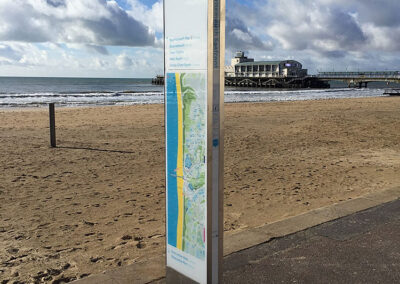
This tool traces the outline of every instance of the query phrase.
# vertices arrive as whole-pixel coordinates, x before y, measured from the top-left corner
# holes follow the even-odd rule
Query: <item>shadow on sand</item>
[[[63,146],[57,146],[54,148],[63,149],[80,150],[96,151],[101,152],[117,153],[128,154],[134,154],[135,152],[128,151],[114,150],[100,149],[88,147],[81,147]]]

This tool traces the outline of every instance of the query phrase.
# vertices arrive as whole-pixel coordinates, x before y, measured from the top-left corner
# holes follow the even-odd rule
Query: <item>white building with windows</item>
[[[244,55],[244,52],[237,52],[235,56],[231,61],[231,66],[225,66],[225,77],[237,77],[241,78],[245,77],[266,78],[286,78],[291,77],[296,78],[303,77],[307,76],[307,69],[302,69],[302,64],[297,61],[293,60],[275,61],[254,61],[254,59],[249,58]]]

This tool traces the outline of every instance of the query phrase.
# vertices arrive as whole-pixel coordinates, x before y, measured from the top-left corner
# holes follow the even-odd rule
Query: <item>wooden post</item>
[[[50,128],[50,144],[52,148],[56,147],[56,138],[55,121],[55,107],[54,103],[50,103],[49,106],[49,110]]]

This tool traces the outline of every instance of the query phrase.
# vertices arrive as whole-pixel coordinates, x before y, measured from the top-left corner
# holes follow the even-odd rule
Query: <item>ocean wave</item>
[[[55,92],[21,93],[17,94],[7,93],[0,94],[0,107],[4,108],[11,107],[42,107],[50,103],[55,103],[60,106],[67,106],[120,105],[151,104],[160,104],[164,103],[164,93],[161,91],[124,91],[120,92],[77,92],[69,93]],[[336,89],[329,89],[273,90],[231,90],[229,89],[225,91],[225,102],[231,103],[242,102],[264,102],[283,101],[312,100],[344,98],[370,97],[383,96],[384,89],[364,89],[338,88]]]
[[[147,92],[87,92],[65,93],[6,93],[0,94],[0,99],[11,98],[59,98],[80,97],[84,98],[97,97],[111,97],[128,96],[132,95],[137,96],[146,96],[159,95],[163,95],[163,92],[152,92]]]

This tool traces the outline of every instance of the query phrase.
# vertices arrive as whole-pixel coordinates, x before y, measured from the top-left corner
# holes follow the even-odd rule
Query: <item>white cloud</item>
[[[262,41],[259,37],[252,33],[248,26],[241,20],[237,18],[232,15],[227,15],[226,22],[226,45],[229,50],[270,50],[273,48],[273,44],[270,42],[266,42]]]
[[[246,41],[248,42],[252,40],[252,38],[250,34],[238,29],[235,28],[231,31],[232,35],[233,35],[238,39],[242,41]]]
[[[0,3],[0,41],[43,42],[87,44],[93,46],[109,45],[122,46],[154,46],[156,41],[155,36],[146,25],[137,20],[131,16],[114,1],[98,0],[1,0]]]
[[[152,31],[159,32],[163,32],[163,1],[159,0],[156,2],[149,8],[138,0],[127,0],[131,7],[129,11],[126,12],[130,15],[137,20],[143,23],[147,26],[151,28]]]
[[[86,45],[85,46],[85,47],[87,50],[96,52],[103,55],[109,55],[109,53],[106,47],[102,46],[88,44]]]
[[[265,32],[280,43],[284,49],[291,50],[311,50],[316,51],[325,56],[343,56],[343,51],[358,49],[365,45],[367,41],[365,34],[352,15],[347,11],[333,5],[324,5],[318,2],[307,0],[303,1],[295,0],[289,0],[283,1],[271,0],[263,9],[270,11],[266,17],[270,19],[268,25],[266,25]]]
[[[46,64],[48,57],[48,52],[45,50],[41,50],[33,44],[27,43],[10,42],[8,43],[0,43],[0,65],[14,65],[18,66],[29,67],[40,66]]]
[[[261,34],[275,41],[286,50],[300,50],[317,52],[324,56],[340,57],[358,50],[367,51],[395,51],[400,52],[400,18],[398,14],[400,4],[399,0],[384,0],[380,1],[370,0],[322,0],[318,1],[310,0],[274,0],[264,1],[256,0],[252,3],[259,9],[253,9],[252,15],[239,16],[253,29],[257,30],[259,36]]]
[[[145,0],[120,0],[129,6],[125,11],[115,0],[0,0],[0,74],[7,75],[13,70],[19,75],[26,73],[31,76],[33,69],[37,75],[51,75],[96,76],[152,76],[157,73],[162,73],[163,65],[162,38],[163,23],[162,0],[152,0],[150,5],[145,5]],[[249,51],[249,56],[259,59],[280,59],[291,58],[301,61],[305,67],[312,70],[348,68],[356,66],[361,69],[400,69],[400,18],[398,14],[400,4],[399,0],[255,0],[249,1],[227,0],[227,23],[226,32],[227,60],[237,50]]]
[[[318,0],[259,0],[247,1],[227,0],[227,16],[241,23],[242,29],[238,31],[232,30],[232,23],[227,25],[227,46],[232,45],[226,54],[231,55],[233,47],[239,47],[249,51],[249,55],[258,59],[283,59],[291,57],[300,61],[313,72],[325,69],[331,70],[360,69],[400,69],[400,18],[397,14],[400,10],[400,2],[396,0]],[[252,43],[245,47],[245,42],[252,42],[252,38],[246,34],[246,30],[256,38],[261,40],[267,47]]]
[[[95,45],[89,44],[81,44],[71,43],[67,43],[66,46],[70,49],[81,50],[85,50],[89,52],[90,53],[95,53],[103,55],[109,55],[108,49],[104,46]]]
[[[369,23],[367,23],[362,26],[369,40],[369,46],[371,49],[378,50],[393,52],[400,52],[400,25],[397,27],[379,26]]]
[[[19,52],[9,45],[0,44],[0,60],[5,63],[6,62],[18,61],[21,60],[23,55]]]
[[[105,70],[110,67],[110,65],[108,61],[98,58],[95,58],[92,63],[92,68],[95,69],[100,69]]]
[[[117,55],[116,62],[116,66],[121,70],[125,70],[133,66],[134,64],[133,60],[125,53],[123,53],[118,56]]]

